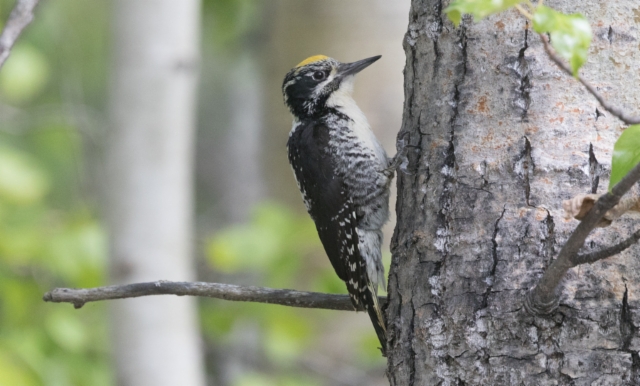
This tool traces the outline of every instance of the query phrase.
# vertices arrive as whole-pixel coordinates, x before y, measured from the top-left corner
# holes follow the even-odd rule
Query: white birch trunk
[[[108,152],[109,177],[108,215],[110,220],[111,278],[114,284],[160,280],[194,280],[192,253],[192,153],[196,87],[198,78],[200,5],[199,0],[119,0],[114,3],[114,55],[111,100],[111,135]],[[173,386],[178,385],[201,386],[205,384],[195,298],[152,297],[117,302],[112,305],[113,348],[119,386]]]

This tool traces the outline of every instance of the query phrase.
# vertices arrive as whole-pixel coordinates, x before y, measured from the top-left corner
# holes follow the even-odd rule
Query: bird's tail
[[[369,283],[364,294],[364,302],[365,308],[370,318],[381,345],[381,349],[382,355],[386,357],[387,342],[386,327],[385,321],[379,300],[379,299],[371,283]]]

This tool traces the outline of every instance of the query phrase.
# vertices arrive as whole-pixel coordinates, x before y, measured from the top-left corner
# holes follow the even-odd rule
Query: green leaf
[[[577,76],[579,68],[586,62],[588,50],[592,36],[591,28],[586,18],[579,14],[575,14],[567,15],[556,11],[546,6],[538,6],[533,16],[533,27],[536,32],[541,33],[549,33],[552,45],[559,55],[569,61],[574,76]]]
[[[462,14],[471,14],[478,20],[495,13],[503,11],[515,5],[523,2],[525,0],[454,0],[444,11],[456,27],[460,25]]]
[[[610,190],[640,162],[640,125],[633,125],[626,129],[619,138],[614,146],[614,149],[612,157],[612,165],[611,176],[609,184],[609,190]]]

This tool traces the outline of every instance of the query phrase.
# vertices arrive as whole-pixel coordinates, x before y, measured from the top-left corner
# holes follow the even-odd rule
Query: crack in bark
[[[464,23],[460,25],[460,41],[462,52],[463,63],[463,67],[462,78],[458,84],[456,84],[456,87],[460,85],[464,81],[464,77],[465,77],[468,69],[467,66],[468,61],[467,44],[466,25],[465,27]]]
[[[635,385],[640,384],[640,356],[638,352],[631,352],[632,356],[631,381]]]
[[[436,32],[441,33],[443,28],[443,17],[442,19],[443,11],[442,13],[443,7],[443,0],[438,0],[435,6],[435,12],[437,23],[437,27]]]
[[[449,251],[450,231],[451,223],[450,214],[452,207],[454,184],[455,186],[455,149],[452,141],[450,141],[449,146],[447,150],[442,169],[444,176],[443,182],[444,188],[440,197],[440,209],[437,216],[438,227],[436,231],[436,237],[437,249],[443,254],[442,259],[445,259]]]
[[[416,75],[416,54],[415,44],[410,44],[411,58],[411,64],[412,78],[410,82],[415,83]],[[409,115],[413,117],[412,112],[413,102],[415,90],[415,84],[413,88],[411,86],[409,95],[407,95],[407,106],[409,106],[408,111]]]
[[[562,370],[565,366],[565,356],[564,352],[555,352],[547,357],[550,359],[558,360],[558,365],[556,374],[559,379],[565,382],[559,384],[570,386],[575,386],[575,381],[572,377],[567,374],[563,373]]]
[[[458,181],[457,180],[455,145],[456,126],[460,113],[459,109],[461,104],[461,88],[464,83],[468,68],[467,39],[465,24],[464,20],[457,32],[461,58],[461,62],[456,67],[456,77],[453,84],[452,113],[449,122],[449,136],[447,148],[445,152],[441,172],[442,178],[441,182],[443,189],[439,199],[439,205],[440,209],[437,214],[436,247],[442,254],[442,259],[438,262],[434,262],[432,277],[442,278],[444,266],[447,262],[447,258],[449,251],[452,205]],[[443,305],[446,287],[442,286],[434,296],[438,299],[435,312]],[[415,372],[415,352],[412,347],[409,354],[412,360],[413,369]],[[416,376],[412,373],[408,385],[414,385]],[[432,320],[441,319],[437,314],[433,316]],[[412,311],[415,316],[415,310],[412,303]],[[441,382],[447,382],[443,377]]]
[[[459,108],[461,95],[459,86],[464,82],[467,70],[467,43],[466,28],[463,23],[460,27],[459,32],[462,61],[462,70],[459,77],[454,83],[454,93],[452,103],[452,115],[449,123],[450,127],[450,132],[449,145],[446,152],[441,171],[444,176],[443,183],[444,188],[440,197],[440,210],[437,216],[438,226],[436,240],[438,248],[443,253],[443,259],[447,257],[449,246],[449,234],[451,223],[449,216],[451,209],[456,182],[456,164],[455,147],[454,143],[455,139],[455,127],[457,119],[459,115]]]
[[[630,309],[628,301],[628,289],[625,283],[625,290],[623,296],[621,308],[620,319],[620,329],[622,340],[622,349],[630,352],[629,349],[632,340],[637,328],[634,326]]]
[[[481,174],[482,181],[481,190],[485,190],[483,189],[488,186],[489,182],[486,178],[487,162],[488,161],[484,160],[480,163],[482,173]]]
[[[545,251],[546,256],[547,264],[549,264],[555,254],[555,245],[556,241],[555,236],[555,223],[551,214],[549,210],[545,209],[547,213],[547,217],[545,218],[544,223],[546,230],[546,237],[544,241]]]
[[[515,172],[522,181],[525,195],[525,202],[527,206],[532,206],[530,202],[530,193],[531,189],[530,184],[530,176],[533,172],[534,166],[533,160],[531,154],[532,150],[530,140],[524,135],[524,145],[521,150],[517,157],[514,168]]]
[[[434,53],[435,57],[434,59],[433,66],[432,79],[435,79],[437,73],[439,68],[441,56],[439,52],[438,38],[441,33],[443,28],[442,12],[443,6],[441,0],[435,4],[436,26],[436,30],[435,28],[436,35],[432,37]]]
[[[589,175],[591,183],[591,193],[593,194],[597,193],[601,171],[602,168],[597,160],[593,151],[593,146],[591,142],[589,145]]]
[[[416,28],[418,15],[412,12],[411,11],[412,19],[409,23],[407,31],[404,37],[403,44],[405,51],[409,50],[411,54],[406,63],[407,67],[411,64],[412,79],[407,82],[406,76],[407,68],[403,72],[405,76],[405,91],[409,89],[409,93],[406,96],[406,106],[410,107],[406,110],[411,117],[412,113],[411,109],[413,105],[413,100],[415,91],[416,69],[416,48],[417,40],[420,35]],[[407,87],[406,83],[411,83],[414,87]]]
[[[408,385],[413,386],[415,383],[415,371],[416,353],[413,347],[415,336],[415,330],[414,332],[415,324],[415,309],[412,300],[409,304],[411,309],[411,319],[409,325],[409,331],[410,333],[408,341],[409,341],[409,358],[410,362],[409,367],[409,381]]]
[[[399,341],[403,341],[401,337],[395,335],[403,329],[398,324],[402,322],[401,307],[397,307],[394,318],[389,317],[387,309],[384,311],[387,317],[387,321],[393,321],[396,326],[392,329],[390,325],[386,326],[389,332],[394,332],[389,335],[389,348],[396,346]],[[392,259],[392,267],[390,267],[390,275],[394,276],[389,278],[389,291],[388,296],[391,297],[393,296],[394,289],[399,299],[399,304],[402,305],[402,294],[400,290],[398,277],[396,273],[397,271],[397,259]],[[388,350],[388,365],[386,373],[391,385],[395,385],[395,379],[393,376],[394,372],[391,371],[391,366],[397,368],[403,362],[401,361],[396,364],[392,364],[392,358],[393,351]],[[392,281],[396,285],[391,286]],[[390,302],[386,304],[389,306]]]
[[[632,363],[630,378],[633,383],[636,384],[640,381],[640,358],[637,351],[629,350],[633,339],[637,332],[637,328],[633,323],[632,314],[628,300],[628,288],[625,282],[625,289],[622,301],[620,315],[620,331],[622,342],[621,349],[631,355]]]
[[[527,21],[525,27],[524,46],[519,51],[518,57],[515,66],[515,71],[519,78],[519,84],[516,90],[517,94],[516,100],[513,102],[521,111],[521,121],[525,122],[529,121],[527,117],[531,102],[530,92],[532,88],[531,79],[531,71],[527,60],[525,56],[525,52],[529,46],[528,45],[528,31],[529,26]]]
[[[498,218],[494,224],[494,229],[491,240],[492,244],[492,266],[489,275],[487,279],[490,279],[490,283],[484,293],[480,309],[488,308],[488,297],[493,287],[495,280],[495,274],[498,262],[498,255],[497,250],[498,244],[496,239],[499,231],[499,224],[503,217],[506,211],[506,205]]]

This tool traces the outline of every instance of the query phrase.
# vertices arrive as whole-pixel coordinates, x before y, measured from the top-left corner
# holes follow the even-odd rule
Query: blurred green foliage
[[[104,93],[105,71],[96,71],[90,66],[106,54],[95,56],[85,62],[79,62],[83,48],[102,45],[104,39],[95,39],[97,33],[105,33],[106,17],[87,18],[85,14],[95,14],[105,8],[101,5],[63,1],[41,4],[34,24],[22,35],[0,73],[0,385],[39,386],[113,385],[109,356],[105,307],[91,304],[80,312],[67,305],[43,303],[42,294],[55,287],[90,287],[104,284],[106,249],[105,231],[83,191],[83,143],[75,117],[66,113],[63,106],[73,104],[77,111],[88,109],[89,95]],[[0,20],[5,21],[14,3],[2,0],[0,4]],[[93,101],[98,106],[101,97],[96,97]],[[70,84],[75,85],[75,90],[68,89]]]
[[[264,5],[255,0],[211,0],[203,2],[203,14],[206,20],[203,31],[206,38],[210,39],[209,42],[221,51],[237,51],[241,46],[242,41],[250,35],[256,34],[259,30],[259,26],[261,9]]]
[[[317,386],[321,384],[316,381],[305,377],[283,376],[276,380],[266,377],[262,374],[254,373],[249,373],[242,375],[234,386]]]
[[[106,244],[104,230],[87,209],[81,204],[73,208],[62,210],[50,200],[48,194],[59,181],[55,178],[57,163],[43,163],[34,151],[37,147],[31,135],[12,138],[0,133],[0,211],[0,385],[107,385],[111,383],[111,371],[108,367],[105,318],[103,306],[90,306],[81,313],[68,306],[43,303],[42,293],[56,286],[75,287],[91,287],[104,283],[104,273]],[[51,146],[61,146],[55,141],[50,141]]]
[[[47,60],[41,52],[28,44],[19,44],[13,49],[10,57],[0,74],[0,79],[1,91],[5,99],[14,104],[26,103],[30,101],[41,92],[49,79],[50,71]]]
[[[99,151],[105,140],[104,136],[109,56],[109,2],[97,1],[58,0],[39,4],[34,21],[20,38],[6,64],[0,71],[0,385],[91,386],[114,385],[113,372],[109,358],[106,304],[89,304],[79,311],[67,305],[43,303],[42,294],[55,287],[91,287],[105,284],[107,246],[105,230],[95,205],[101,176],[93,177],[101,162]],[[226,275],[248,277],[247,284],[345,294],[345,286],[335,275],[320,244],[313,224],[306,214],[294,214],[282,205],[266,203],[256,208],[251,222],[219,230],[205,246],[207,261],[212,270]],[[313,386],[326,384],[326,380],[302,375],[297,358],[318,345],[329,322],[337,318],[334,311],[296,309],[270,305],[204,300],[200,303],[203,331],[214,347],[224,347],[235,328],[249,324],[260,326],[260,348],[270,364],[270,370],[250,372],[233,381],[233,386]],[[233,57],[244,43],[260,40],[261,4],[254,0],[210,0],[203,2],[203,45]],[[357,364],[364,368],[380,366],[382,362],[373,328],[355,333]],[[14,4],[14,0],[0,0],[0,29]]]
[[[207,258],[211,266],[218,271],[230,274],[250,275],[252,284],[280,288],[288,288],[329,293],[346,293],[346,287],[333,270],[320,243],[314,224],[306,214],[294,214],[285,206],[267,202],[256,207],[249,223],[226,228],[215,234],[207,243]],[[320,380],[291,378],[298,361],[305,353],[316,349],[325,326],[336,317],[336,311],[308,310],[269,305],[212,301],[205,301],[202,305],[202,318],[207,336],[217,343],[225,341],[235,326],[244,324],[257,325],[260,330],[261,346],[270,365],[278,369],[274,374],[250,374],[238,380],[237,386],[284,385],[309,385],[324,384]],[[379,345],[373,328],[359,331],[352,337],[355,343],[358,365],[365,368],[380,365],[382,360],[377,349]],[[368,319],[366,314],[358,314],[363,318]]]

